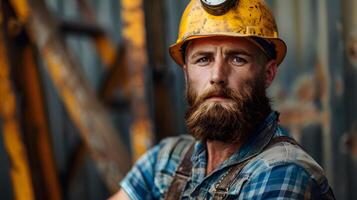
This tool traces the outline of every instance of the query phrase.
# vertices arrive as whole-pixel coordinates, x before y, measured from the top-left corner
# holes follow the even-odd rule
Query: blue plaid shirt
[[[191,176],[185,188],[182,199],[211,199],[215,191],[215,185],[230,167],[251,157],[255,156],[243,169],[237,178],[228,190],[227,199],[333,199],[333,195],[330,196],[328,182],[321,167],[305,152],[296,146],[285,142],[280,143],[265,151],[262,150],[268,143],[272,137],[288,134],[279,126],[273,135],[268,135],[260,134],[266,127],[272,123],[276,123],[278,116],[274,111],[257,130],[257,134],[252,138],[227,160],[223,163],[214,171],[210,174],[206,176],[205,171],[207,163],[207,152],[204,143],[196,141],[192,157],[193,166]],[[180,137],[169,138],[164,140],[146,153],[133,167],[120,184],[122,188],[129,196],[132,200],[147,199],[162,199],[169,186],[172,181],[174,173],[182,158],[187,147],[194,142],[191,136],[178,136]]]

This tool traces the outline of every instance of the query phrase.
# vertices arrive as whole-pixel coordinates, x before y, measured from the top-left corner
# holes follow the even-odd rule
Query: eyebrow
[[[225,49],[223,53],[229,56],[238,55],[236,54],[240,55],[249,56],[247,57],[252,58],[254,57],[254,53],[252,53],[243,49],[239,48],[233,48]],[[191,55],[187,55],[189,56],[186,58],[193,59],[200,56],[210,56],[212,57],[214,53],[210,50],[201,49],[199,50],[198,50]]]
[[[225,54],[229,56],[236,55],[244,55],[249,57],[253,57],[253,54],[249,52],[242,49],[229,49],[225,51],[224,50],[224,55]],[[192,55],[188,56],[192,59],[196,57],[203,56],[212,56],[214,53],[208,50],[198,50],[196,53],[195,51]]]
[[[205,50],[199,50],[188,57],[192,58],[191,59],[196,57],[204,55],[205,56],[212,56],[213,54],[213,52]]]
[[[249,52],[242,49],[230,49],[226,51],[224,51],[224,54],[231,56],[231,55],[235,55],[239,54],[240,55],[244,55],[249,57],[253,57],[253,54]]]

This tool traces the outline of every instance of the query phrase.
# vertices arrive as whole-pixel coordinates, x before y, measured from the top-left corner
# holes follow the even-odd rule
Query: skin
[[[239,90],[241,85],[245,82],[254,79],[258,73],[265,73],[265,88],[269,87],[274,80],[277,70],[277,64],[275,60],[268,60],[264,55],[257,47],[247,40],[243,38],[225,37],[213,37],[209,38],[196,39],[188,44],[186,51],[185,64],[183,67],[185,75],[186,81],[199,95],[204,91],[216,84],[220,84],[235,90]],[[240,148],[242,144],[229,144],[217,141],[206,141],[208,156],[206,171],[206,175],[211,173],[221,164]],[[130,199],[124,191],[121,190],[109,199],[112,200],[123,200]],[[214,96],[205,101],[219,102],[223,104],[232,101],[219,96]]]
[[[258,73],[265,73],[265,87],[270,86],[277,72],[277,65],[275,60],[267,61],[267,59],[257,47],[247,40],[243,38],[223,37],[198,39],[190,43],[186,52],[186,64],[183,66],[187,83],[200,95],[200,91],[204,91],[211,87],[215,84],[219,84],[232,89],[238,91],[243,83],[254,79]],[[241,144],[229,144],[217,141],[207,141],[208,161],[206,170],[206,174],[210,174],[214,170],[240,148]],[[205,101],[213,101],[221,103],[229,103],[230,99],[218,96],[214,96]]]
[[[120,189],[119,192],[118,192],[108,199],[109,200],[130,200],[130,197],[126,194],[127,193],[123,191],[125,190]]]

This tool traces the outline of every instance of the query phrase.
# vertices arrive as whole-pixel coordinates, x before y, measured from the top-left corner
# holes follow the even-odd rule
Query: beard
[[[218,141],[231,144],[244,141],[267,116],[272,111],[270,105],[270,99],[266,96],[264,76],[259,74],[256,78],[241,85],[239,91],[236,91],[218,84],[211,85],[213,86],[198,96],[197,92],[190,87],[190,81],[188,84],[186,92],[186,96],[189,106],[185,116],[188,132],[198,140],[204,141],[208,140],[213,141]],[[206,101],[209,97],[218,96],[226,98],[225,102]]]

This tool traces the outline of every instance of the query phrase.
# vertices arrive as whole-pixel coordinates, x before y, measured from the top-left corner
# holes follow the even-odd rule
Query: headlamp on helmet
[[[225,14],[228,10],[234,6],[238,0],[201,0],[202,5],[205,10],[209,13],[217,16]]]

